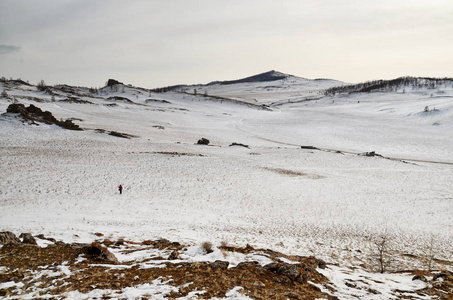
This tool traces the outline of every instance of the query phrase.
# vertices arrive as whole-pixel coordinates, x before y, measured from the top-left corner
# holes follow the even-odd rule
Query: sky
[[[389,79],[406,76],[453,77],[453,0],[412,0],[408,1],[382,0],[187,0],[149,1],[91,0],[0,0],[0,75],[9,78],[20,78],[34,84],[42,80],[49,84],[66,84],[91,87],[102,87],[110,77],[128,84],[149,88],[180,84],[208,83],[212,81],[237,79],[272,70],[307,78],[328,78],[354,83],[377,79]]]

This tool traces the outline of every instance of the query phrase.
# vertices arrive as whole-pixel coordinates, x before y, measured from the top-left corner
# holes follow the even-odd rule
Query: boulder
[[[122,84],[122,83],[114,79],[108,79],[107,84],[107,86],[110,86],[108,87],[113,86],[118,84]]]
[[[229,264],[229,263],[230,262],[226,261],[217,260],[211,264],[211,267],[214,269],[226,270],[228,268]]]
[[[97,242],[93,242],[90,246],[86,248],[85,252],[90,256],[112,263],[119,263],[118,259],[115,256],[115,255],[110,252],[107,247],[103,246]]]
[[[17,113],[22,114],[27,113],[27,111],[24,104],[23,104],[17,103],[19,104],[10,104],[7,109],[7,113]]]
[[[21,243],[21,242],[14,233],[13,233],[9,231],[4,231],[6,232],[0,232],[0,244],[17,243]]]
[[[383,156],[379,154],[374,151],[370,151],[372,152],[365,152],[358,154],[359,156],[374,157],[381,157]]]
[[[307,278],[308,276],[302,271],[304,271],[300,264],[291,264],[279,262],[275,262],[277,263],[271,263],[265,266],[264,267],[268,270],[277,274],[285,276],[291,280],[292,281],[296,281],[302,283],[303,283],[307,282]]]
[[[202,138],[198,140],[197,143],[197,144],[202,145],[209,145],[210,141],[209,140],[205,138]]]
[[[179,258],[179,252],[175,250],[173,251],[171,251],[173,252],[169,255],[168,260],[175,260]]]
[[[22,242],[24,244],[30,244],[37,245],[37,242],[35,238],[33,237],[31,233],[21,233],[19,237],[23,239]]]

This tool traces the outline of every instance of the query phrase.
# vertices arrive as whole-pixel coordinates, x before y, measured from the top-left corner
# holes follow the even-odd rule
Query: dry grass
[[[272,168],[266,167],[263,169],[279,174],[289,176],[300,176],[307,177],[311,179],[320,179],[324,178],[323,176],[315,174],[310,174],[302,172],[284,169],[278,168]]]

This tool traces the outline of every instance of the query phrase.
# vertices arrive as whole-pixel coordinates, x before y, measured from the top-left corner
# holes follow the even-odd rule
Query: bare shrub
[[[208,254],[214,252],[212,243],[208,242],[203,242],[201,246],[205,253]]]
[[[429,239],[425,241],[423,248],[423,253],[421,257],[421,259],[428,272],[432,271],[435,259],[436,251],[436,240],[435,235],[431,234]]]
[[[42,81],[38,82],[37,87],[38,90],[41,91],[46,91],[47,87],[46,82],[45,84],[44,80],[40,80]]]
[[[391,264],[394,260],[393,255],[393,240],[386,227],[385,230],[381,233],[371,237],[370,239],[371,243],[370,242],[371,257],[370,255],[371,265],[373,269],[377,269],[379,273],[384,273],[390,268]]]

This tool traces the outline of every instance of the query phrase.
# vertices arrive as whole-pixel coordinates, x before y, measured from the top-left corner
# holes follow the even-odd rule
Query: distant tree
[[[378,264],[379,272],[382,273],[386,272],[386,271],[390,265],[393,260],[391,253],[390,240],[390,236],[386,233],[385,233],[378,236],[374,239],[375,253],[374,254],[377,260]]]
[[[197,95],[197,91],[198,90],[194,89],[194,95]]]
[[[45,80],[41,80],[39,83],[38,81],[37,88],[39,91],[45,91],[47,87],[45,82],[43,81]]]
[[[1,94],[1,97],[6,98],[8,97],[8,94],[4,88]]]

